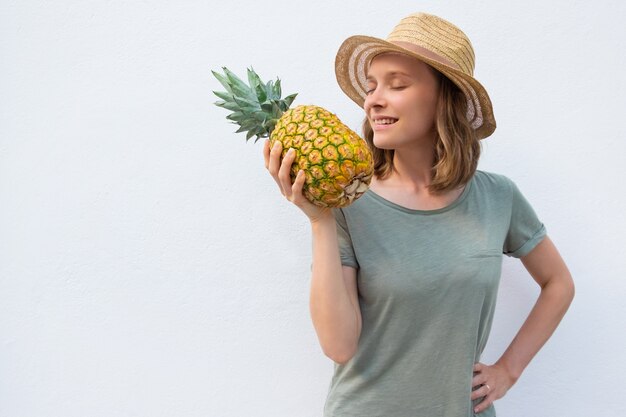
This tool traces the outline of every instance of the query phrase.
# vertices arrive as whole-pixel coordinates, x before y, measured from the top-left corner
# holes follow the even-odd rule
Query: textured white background
[[[321,416],[333,363],[321,353],[309,315],[310,230],[305,217],[282,197],[262,164],[261,143],[247,143],[224,118],[227,112],[214,106],[213,90],[222,90],[209,71],[226,65],[241,75],[250,64],[265,78],[281,76],[285,93],[300,92],[296,104],[315,103],[327,107],[357,130],[362,111],[341,93],[334,80],[334,55],[341,41],[353,33],[385,37],[402,16],[420,10],[438,14],[461,27],[473,42],[477,57],[476,76],[490,92],[499,128],[485,143],[480,168],[512,177],[535,208],[578,283],[576,299],[561,326],[508,395],[496,403],[500,417],[623,416],[626,363],[624,330],[626,289],[623,236],[626,231],[624,184],[626,86],[624,82],[626,3],[619,1],[422,1],[221,1],[0,1],[0,417]],[[519,261],[505,257],[497,315],[484,361],[494,361],[513,337],[539,291]]]

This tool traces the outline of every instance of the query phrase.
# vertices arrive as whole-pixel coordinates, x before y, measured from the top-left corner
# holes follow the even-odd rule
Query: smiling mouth
[[[376,125],[388,125],[396,123],[398,120],[399,119],[391,118],[382,118],[380,119],[374,119],[373,122]]]

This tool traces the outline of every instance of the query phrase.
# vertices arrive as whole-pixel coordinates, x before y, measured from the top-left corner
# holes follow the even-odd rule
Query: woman
[[[289,170],[295,157],[290,152],[280,161],[280,143],[270,150],[267,141],[264,150],[266,166],[285,196],[307,215],[312,225],[313,254],[310,306],[313,323],[324,353],[336,363],[325,407],[325,417],[420,417],[496,416],[493,402],[505,395],[556,328],[573,299],[574,287],[570,273],[534,211],[513,182],[503,175],[477,170],[481,140],[492,134],[496,126],[488,94],[473,76],[474,54],[470,41],[460,29],[439,17],[419,12],[402,20],[386,40],[353,35],[340,46],[336,62],[337,78],[343,91],[365,110],[364,135],[374,153],[375,173],[368,191],[350,206],[342,209],[323,209],[311,204],[302,196],[303,174],[291,184]],[[503,253],[518,258],[542,289],[537,302],[511,344],[496,363],[490,365],[479,362],[492,324]]]

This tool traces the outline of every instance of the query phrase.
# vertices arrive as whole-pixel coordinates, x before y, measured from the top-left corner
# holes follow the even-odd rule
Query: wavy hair
[[[430,192],[437,194],[455,189],[467,183],[476,171],[482,148],[481,144],[467,118],[467,97],[450,79],[429,65],[430,70],[435,73],[439,88],[438,99],[434,126],[436,134],[434,165],[432,167],[432,178],[431,183],[428,187]],[[383,179],[389,175],[393,169],[394,150],[376,148],[373,143],[373,131],[366,117],[363,123],[363,135],[373,153],[374,163],[374,174],[379,178]]]

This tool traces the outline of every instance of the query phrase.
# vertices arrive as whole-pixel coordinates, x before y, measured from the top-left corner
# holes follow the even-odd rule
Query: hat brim
[[[375,56],[388,52],[395,52],[408,55],[420,60],[433,67],[442,73],[461,89],[468,99],[468,112],[467,116],[479,139],[487,138],[495,131],[496,125],[491,101],[485,89],[477,80],[458,69],[419,53],[410,50],[390,42],[370,36],[357,35],[350,37],[343,42],[336,55],[335,66],[336,77],[340,87],[354,102],[363,107],[366,95],[366,73],[371,61]]]

